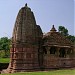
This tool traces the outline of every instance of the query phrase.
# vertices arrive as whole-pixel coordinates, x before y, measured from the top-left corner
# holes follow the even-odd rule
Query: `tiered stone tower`
[[[12,46],[10,50],[10,63],[7,69],[2,71],[1,73],[7,73],[22,72],[29,71],[46,70],[54,69],[57,68],[55,69],[64,68],[71,68],[75,67],[75,49],[74,51],[75,47],[74,44],[68,39],[64,36],[58,32],[56,30],[54,26],[54,24],[51,30],[49,31],[51,32],[49,32],[44,35],[43,36],[42,31],[39,25],[36,24],[35,18],[33,13],[30,8],[29,8],[26,3],[25,7],[21,8],[16,19],[16,20],[13,32],[12,39],[12,44],[11,44]]]
[[[9,66],[7,70],[7,72],[14,73],[12,72],[30,71],[37,70],[41,67],[38,66],[41,64],[39,60],[41,59],[37,58],[41,55],[39,55],[39,51],[41,47],[40,47],[42,36],[43,36],[42,31],[39,25],[36,24],[35,18],[33,13],[29,7],[28,7],[26,3],[25,7],[21,8],[17,16],[13,32],[12,39],[12,47],[10,51],[10,53],[11,57]]]

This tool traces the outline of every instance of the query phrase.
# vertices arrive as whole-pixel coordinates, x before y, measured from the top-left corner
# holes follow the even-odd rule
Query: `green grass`
[[[1,75],[75,75],[75,69],[70,69],[72,70],[60,70],[50,71],[38,72],[31,72],[19,73],[7,74],[0,74]]]
[[[0,63],[9,63],[10,59],[11,58],[0,58]]]

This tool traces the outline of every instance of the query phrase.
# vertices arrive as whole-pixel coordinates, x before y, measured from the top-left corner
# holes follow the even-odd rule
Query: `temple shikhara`
[[[27,5],[26,3],[25,7],[22,7],[19,12],[17,16],[13,31],[12,40],[12,44],[11,44],[12,46],[10,50],[10,61],[9,65],[7,69],[2,71],[2,73],[9,73],[20,72],[31,71],[35,71],[48,70],[53,69],[68,68],[75,67],[75,57],[74,44],[64,36],[62,35],[58,32],[57,31],[54,26],[53,24],[51,31],[50,29],[50,32],[49,32],[44,35],[43,34],[43,33],[39,25],[36,24],[36,22],[34,14],[31,10]]]

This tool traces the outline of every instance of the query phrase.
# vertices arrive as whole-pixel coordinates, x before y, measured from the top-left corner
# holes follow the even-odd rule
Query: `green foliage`
[[[68,29],[63,26],[59,26],[58,30],[59,32],[60,33],[65,36],[74,43],[75,43],[75,36],[71,35],[68,34]]]
[[[10,44],[11,40],[9,39],[7,38],[9,37],[4,37],[0,38],[0,51],[3,50],[4,50],[5,54],[5,57],[9,56],[8,55],[8,51],[10,50]]]
[[[5,54],[5,50],[0,50],[0,58],[9,57],[10,55],[10,50],[7,50],[6,54],[8,55],[6,57]]]
[[[73,70],[60,70],[50,71],[38,72],[24,72],[22,73],[23,72],[19,73],[5,74],[0,74],[1,75],[75,75],[75,69],[71,69]]]
[[[62,35],[67,36],[68,36],[68,32],[67,28],[66,28],[63,26],[59,26],[58,30]]]
[[[71,40],[71,41],[75,43],[75,36],[70,35],[66,37]]]

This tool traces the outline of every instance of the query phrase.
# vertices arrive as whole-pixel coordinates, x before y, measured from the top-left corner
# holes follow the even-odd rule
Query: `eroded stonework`
[[[58,32],[56,30],[54,26],[54,24],[51,30],[47,34],[43,35],[42,31],[39,25],[36,24],[35,18],[33,13],[30,8],[29,8],[26,3],[25,7],[22,7],[19,12],[16,19],[15,25],[13,30],[12,41],[12,46],[10,50],[10,63],[7,69],[8,70],[3,70],[2,73],[8,73],[19,72],[32,71],[45,70],[49,70],[53,68],[53,69],[58,68],[64,68],[75,67],[75,56],[74,54],[75,52],[73,43],[65,37],[63,36]]]

